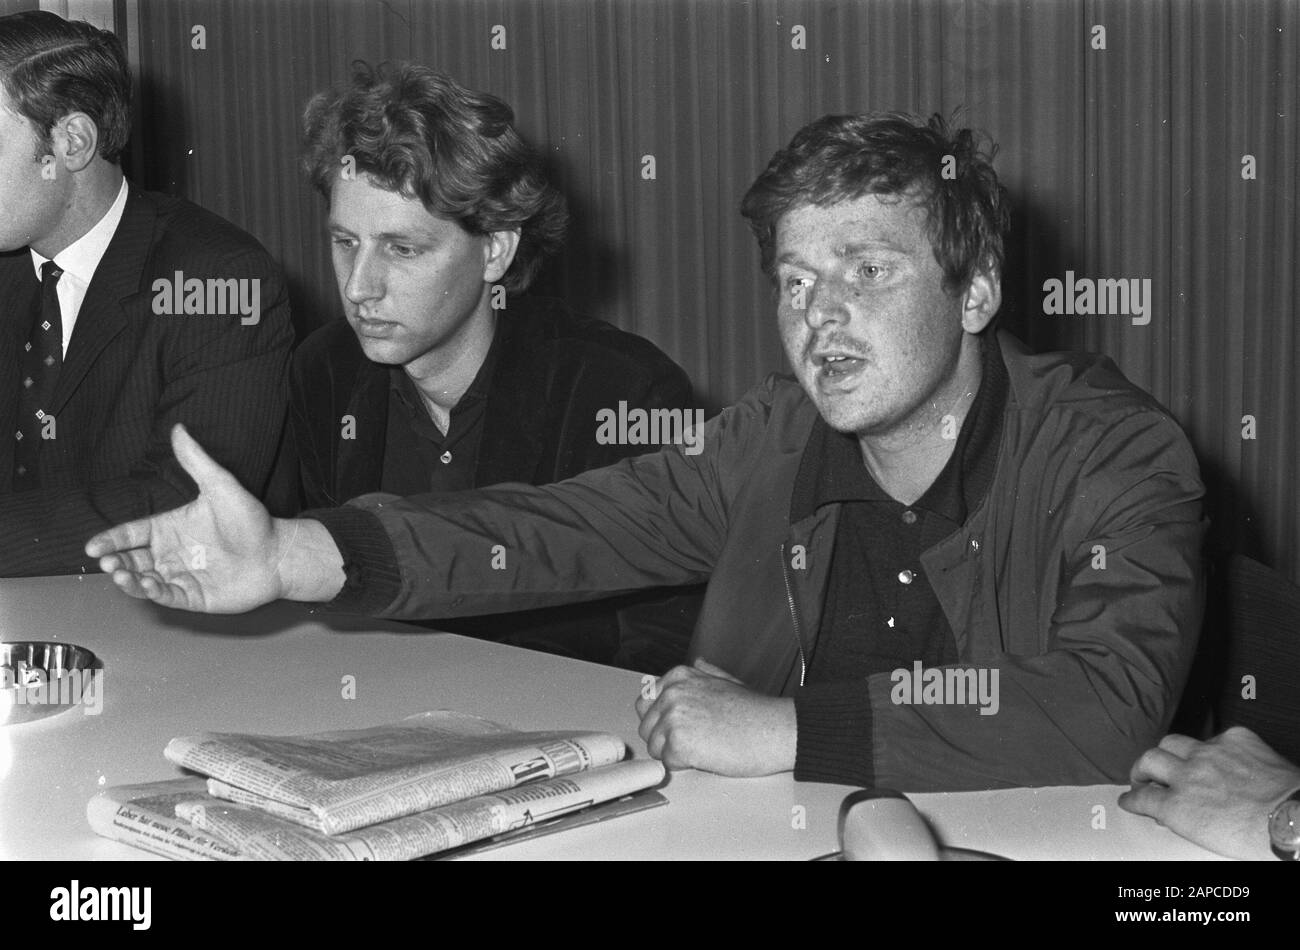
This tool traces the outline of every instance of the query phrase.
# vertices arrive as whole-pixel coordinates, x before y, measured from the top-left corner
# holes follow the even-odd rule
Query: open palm
[[[213,613],[239,613],[282,596],[277,567],[282,552],[275,521],[257,499],[245,490],[232,475],[214,462],[179,424],[172,431],[172,447],[178,461],[199,487],[199,497],[180,508],[114,527],[91,538],[85,547],[88,555],[100,558],[100,566],[125,593],[170,607]]]

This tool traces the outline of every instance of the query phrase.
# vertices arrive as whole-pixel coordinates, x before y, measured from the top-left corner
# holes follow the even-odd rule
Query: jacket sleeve
[[[993,701],[985,707],[896,703],[891,675],[871,676],[868,686],[872,731],[871,768],[874,784],[916,791],[1125,782],[1133,762],[1165,733],[1193,659],[1203,608],[1201,485],[1196,460],[1182,431],[1163,413],[1135,413],[1109,429],[1079,463],[1074,480],[1064,482],[1056,497],[1071,508],[1070,516],[1056,523],[1044,512],[1044,524],[1062,524],[1060,564],[1024,564],[1027,554],[1006,551],[1000,570],[1038,570],[1040,589],[1056,588],[1056,603],[1038,655],[995,650],[977,664],[987,667]]]
[[[616,624],[617,648],[611,662],[622,667],[660,676],[676,665],[684,663],[703,600],[705,584],[646,591],[624,600],[610,619]],[[628,403],[647,410],[666,409],[694,413],[695,403],[689,377],[676,364],[665,358],[656,366],[656,370]],[[639,452],[639,446],[598,445],[593,436],[589,450],[591,454],[583,469],[598,467]]]
[[[117,524],[183,505],[197,495],[197,488],[172,455],[169,432],[175,423],[184,423],[193,436],[249,489],[260,493],[268,479],[283,429],[287,399],[287,365],[293,337],[286,291],[278,273],[269,276],[262,265],[267,259],[261,252],[232,258],[222,270],[224,276],[257,278],[273,289],[255,327],[242,325],[238,316],[180,325],[168,336],[158,357],[168,362],[167,382],[158,397],[142,455],[132,461],[129,474],[90,482],[83,487],[10,493],[0,497],[0,576],[27,576],[98,571],[96,561],[85,556],[83,546],[91,535]]]
[[[593,599],[637,589],[697,583],[707,580],[726,537],[727,499],[734,495],[734,481],[752,469],[745,456],[760,439],[768,411],[761,394],[753,394],[708,422],[697,454],[688,454],[690,446],[672,446],[546,486],[504,484],[474,491],[406,497],[372,493],[352,500],[343,508],[303,512],[328,527],[343,556],[348,581],[329,607],[342,611],[408,619],[503,612]]]

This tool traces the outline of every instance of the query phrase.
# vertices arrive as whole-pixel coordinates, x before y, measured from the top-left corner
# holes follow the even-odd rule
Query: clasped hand
[[[694,768],[731,776],[758,776],[794,769],[796,723],[793,699],[757,694],[728,673],[700,658],[691,666],[677,666],[656,681],[647,678],[635,707],[641,719],[639,732],[651,755],[672,769]]]
[[[1272,860],[1266,824],[1268,813],[1291,791],[1300,787],[1300,770],[1277,754],[1249,729],[1236,726],[1205,742],[1173,733],[1140,757],[1131,769],[1131,788],[1120,796],[1118,804],[1126,810],[1151,817],[1185,838],[1223,855],[1244,859]]]

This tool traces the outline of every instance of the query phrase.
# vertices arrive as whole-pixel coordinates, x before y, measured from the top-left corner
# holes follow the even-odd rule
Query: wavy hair
[[[567,220],[566,202],[545,176],[539,154],[516,132],[512,109],[498,97],[469,90],[438,71],[411,63],[381,64],[377,69],[357,61],[349,87],[315,95],[305,109],[303,167],[313,186],[327,198],[347,156],[378,186],[420,200],[430,212],[453,219],[474,236],[519,228],[521,238],[513,261],[501,282],[509,292],[523,291],[532,282],[544,259],[561,245]]]
[[[901,112],[823,116],[798,131],[787,147],[778,151],[744,196],[741,209],[759,243],[763,271],[772,277],[776,225],[782,215],[800,205],[826,206],[872,194],[905,196],[915,199],[926,213],[927,227],[935,257],[944,272],[943,290],[952,295],[964,289],[978,270],[1000,278],[1004,264],[1004,239],[1011,221],[1006,192],[992,167],[997,145],[984,146],[985,134],[967,129],[953,130],[950,123],[937,113],[927,120]]]

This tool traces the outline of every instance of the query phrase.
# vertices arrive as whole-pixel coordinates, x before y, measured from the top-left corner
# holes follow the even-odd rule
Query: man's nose
[[[344,288],[344,295],[349,302],[360,305],[366,302],[382,298],[384,294],[384,277],[382,265],[373,251],[359,249],[351,261],[351,269]]]
[[[816,330],[829,323],[843,323],[849,321],[848,299],[851,292],[842,282],[830,279],[818,281],[806,294],[804,319],[811,329]]]

